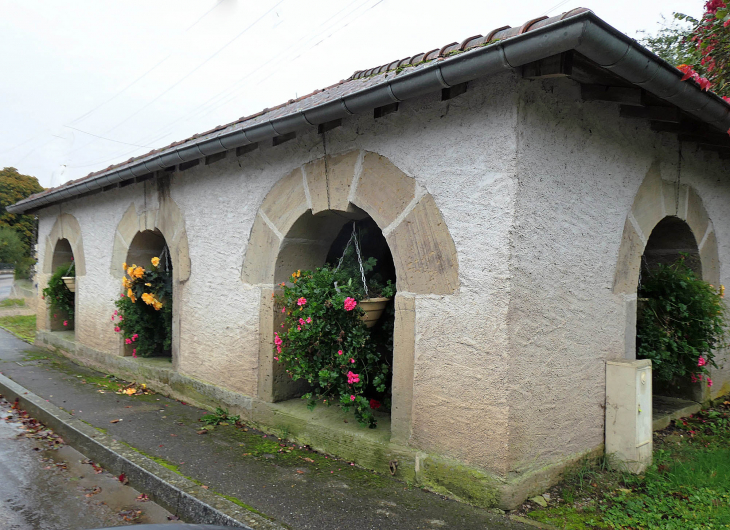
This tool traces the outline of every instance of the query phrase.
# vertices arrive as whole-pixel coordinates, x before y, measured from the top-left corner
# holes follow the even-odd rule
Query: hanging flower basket
[[[365,324],[367,328],[372,328],[377,323],[384,311],[388,302],[392,299],[391,298],[381,297],[373,298],[364,299],[359,302],[360,307],[363,309],[364,313],[361,317],[361,319]]]
[[[75,277],[62,277],[62,279],[64,283],[70,292],[75,293]]]

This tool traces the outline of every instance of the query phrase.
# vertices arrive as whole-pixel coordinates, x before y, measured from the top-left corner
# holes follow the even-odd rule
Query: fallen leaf
[[[314,460],[308,457],[305,457],[304,460],[311,463],[314,463]]]
[[[302,470],[297,470],[295,471],[299,474],[303,474],[306,473]]]
[[[178,516],[174,515],[170,515],[166,517],[168,518],[166,519],[174,521],[180,520],[180,518]]]
[[[111,420],[110,423],[114,424],[122,421],[122,419],[113,419],[115,420]]]
[[[207,489],[205,490],[209,489],[209,486],[205,485],[200,486],[204,489]]]
[[[137,495],[136,501],[141,502],[147,502],[149,499],[147,495],[143,493],[138,496]]]
[[[86,494],[85,497],[89,498],[101,492],[102,490],[100,487],[96,486],[95,485],[91,492]]]
[[[121,473],[118,478],[121,483],[125,485],[129,482],[124,473]]]
[[[197,431],[196,430],[197,434],[203,435],[201,434],[208,434],[209,431],[204,429],[202,430]]]

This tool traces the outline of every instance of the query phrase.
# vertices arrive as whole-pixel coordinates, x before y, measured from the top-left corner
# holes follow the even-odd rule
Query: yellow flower
[[[296,273],[292,273],[292,277],[295,278],[296,278]]]
[[[122,280],[123,287],[128,289],[130,288],[132,284],[131,283],[125,275]]]
[[[133,388],[128,388],[124,390],[124,393],[128,395],[132,395],[136,393],[136,390]]]
[[[134,295],[131,289],[128,289],[127,294],[128,297],[132,298]]]
[[[154,309],[158,311],[162,308],[163,304],[158,300],[155,300],[153,304]]]
[[[132,278],[136,265],[134,264],[132,265],[126,269],[126,273]]]
[[[123,270],[126,270],[127,269],[127,265],[125,261],[122,265]]]
[[[159,257],[153,257],[151,260],[152,265],[156,267],[159,265],[160,259]]]
[[[133,295],[129,296],[129,297],[132,303],[136,303],[136,299],[137,300],[135,296]]]
[[[145,269],[141,267],[136,267],[133,272],[133,274],[129,275],[135,278],[140,278],[144,275]]]
[[[151,286],[151,283],[145,283],[146,286]]]
[[[298,279],[301,275],[301,271],[299,270],[297,270],[296,275],[296,276]]]
[[[148,305],[153,305],[155,298],[152,294],[148,293],[143,293],[141,297],[144,302]]]

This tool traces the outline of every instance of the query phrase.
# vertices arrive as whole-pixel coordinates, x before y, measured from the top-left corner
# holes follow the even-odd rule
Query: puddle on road
[[[75,530],[135,524],[168,523],[170,513],[152,501],[140,502],[138,491],[121,483],[117,477],[92,465],[86,457],[68,445],[54,443],[53,438],[33,438],[9,403],[0,399],[0,478],[0,519],[8,530]],[[38,432],[42,437],[47,430],[43,429]]]

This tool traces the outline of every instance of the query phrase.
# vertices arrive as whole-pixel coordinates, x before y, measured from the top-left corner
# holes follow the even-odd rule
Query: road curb
[[[212,524],[224,526],[236,526],[249,530],[285,530],[284,526],[269,520],[201,487],[190,480],[168,469],[76,418],[6,377],[0,374],[0,392],[10,401],[19,400],[19,406],[59,435],[69,444],[106,469],[117,475],[124,474],[133,487],[146,494],[154,501],[187,522],[201,524]]]

